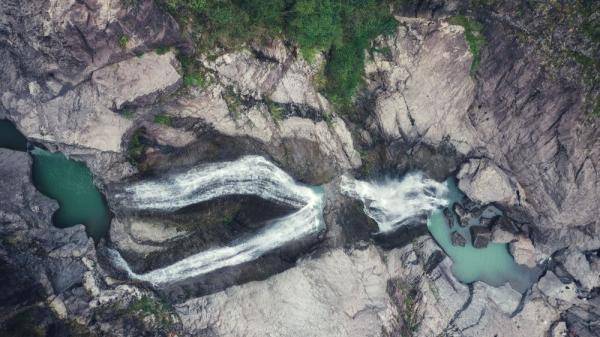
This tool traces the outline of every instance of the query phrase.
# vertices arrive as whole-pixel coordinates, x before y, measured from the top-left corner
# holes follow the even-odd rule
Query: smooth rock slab
[[[189,300],[175,307],[186,330],[194,334],[210,331],[219,336],[245,336],[249,337],[278,336],[352,336],[360,337],[380,336],[381,326],[390,320],[392,308],[386,292],[388,273],[376,249],[372,247],[363,251],[355,251],[349,255],[340,250],[329,252],[314,260],[305,260],[295,267],[261,282],[253,282],[230,288],[222,292],[200,298]]]
[[[517,188],[505,172],[488,159],[472,159],[462,166],[457,176],[459,181],[458,186],[470,199],[479,203],[484,204],[495,202],[505,205],[516,205],[520,202],[517,193]]]

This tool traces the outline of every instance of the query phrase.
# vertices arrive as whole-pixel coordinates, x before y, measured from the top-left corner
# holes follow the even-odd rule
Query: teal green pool
[[[442,210],[435,210],[428,220],[428,228],[431,234],[436,241],[453,261],[452,272],[461,282],[470,283],[478,280],[494,286],[499,286],[508,282],[516,291],[525,292],[535,280],[537,273],[530,268],[517,264],[508,250],[508,244],[490,243],[486,248],[480,249],[474,248],[471,243],[470,236],[468,228],[461,228],[455,225],[451,230],[446,223]],[[449,196],[449,207],[463,198],[454,181],[449,179],[446,183],[450,191]],[[463,247],[452,245],[450,235],[452,230],[458,230],[467,240],[467,244]]]
[[[30,152],[33,156],[33,181],[37,189],[45,195],[58,201],[60,207],[53,216],[53,224],[60,228],[68,227],[79,224],[84,224],[89,235],[96,240],[104,236],[108,231],[110,220],[108,209],[102,195],[94,184],[92,174],[84,163],[69,159],[61,153],[53,153],[36,148]]]
[[[53,223],[56,227],[64,228],[80,224],[84,225],[88,234],[97,241],[108,232],[110,221],[110,214],[106,203],[102,195],[93,182],[93,177],[90,171],[84,163],[69,159],[61,153],[52,153],[36,147],[30,153],[33,158],[32,176],[34,185],[41,193],[56,200],[60,207],[53,215]],[[27,140],[10,121],[0,119],[0,147],[20,151],[27,151]]]
[[[22,135],[10,121],[6,120],[0,120],[0,147],[20,151],[27,151],[27,142],[26,138]]]

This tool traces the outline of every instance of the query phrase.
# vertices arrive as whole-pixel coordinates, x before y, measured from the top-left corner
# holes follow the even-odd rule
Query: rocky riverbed
[[[31,156],[22,150],[0,149],[0,334],[10,336],[468,336],[600,336],[600,127],[588,111],[590,97],[597,97],[597,86],[585,80],[578,62],[552,62],[559,51],[539,32],[550,31],[568,36],[561,21],[550,27],[546,11],[536,16],[513,0],[468,14],[483,23],[486,44],[476,56],[469,47],[469,32],[453,18],[465,11],[462,1],[407,2],[395,9],[396,31],[376,39],[366,60],[364,83],[356,97],[354,114],[342,114],[321,92],[317,83],[327,55],[318,54],[309,63],[290,42],[279,39],[249,43],[242,48],[196,57],[209,80],[202,86],[188,86],[178,52],[185,52],[191,44],[179,23],[155,1],[61,0],[22,2],[10,0],[0,3],[0,119],[10,121],[31,142],[87,164],[113,215],[109,231],[94,242],[81,225],[60,229],[51,220],[59,205],[33,187]],[[539,271],[526,288],[514,290],[509,284],[462,283],[454,272],[455,256],[427,231],[427,220],[433,211],[448,228],[448,244],[471,249],[493,245],[504,246],[518,267]],[[460,205],[450,207],[438,186],[450,176],[465,196]],[[572,53],[598,53],[593,42],[564,38]],[[419,189],[412,190],[396,183],[410,172],[419,172]],[[284,238],[267,234],[279,225],[295,224]],[[223,178],[223,171],[246,159],[255,160]],[[392,181],[383,191],[370,186]]]

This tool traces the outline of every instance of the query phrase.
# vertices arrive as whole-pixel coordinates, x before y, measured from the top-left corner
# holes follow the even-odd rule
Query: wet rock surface
[[[451,242],[453,244],[451,245],[464,247],[466,243],[466,240],[463,235],[458,232],[454,231],[456,232],[452,232],[451,237]]]
[[[491,233],[488,227],[477,225],[479,226],[473,226],[469,227],[469,229],[472,241],[472,245],[476,248],[486,248],[491,239]]]

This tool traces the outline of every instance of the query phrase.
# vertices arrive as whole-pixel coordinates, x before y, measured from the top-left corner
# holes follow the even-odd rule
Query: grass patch
[[[125,35],[121,35],[118,39],[118,44],[122,49],[126,49],[130,40],[129,36]]]
[[[153,120],[154,122],[155,123],[167,126],[171,126],[172,124],[172,120],[170,116],[162,114],[158,114],[156,115],[155,115]]]
[[[454,16],[449,19],[449,23],[462,26],[464,29],[465,39],[473,56],[473,60],[470,69],[472,75],[476,72],[479,66],[480,62],[481,55],[481,50],[486,43],[485,38],[482,33],[483,27],[481,23],[472,18],[465,16]]]
[[[125,118],[130,120],[134,118],[135,114],[135,112],[133,110],[129,109],[123,109],[121,113],[121,115]]]

